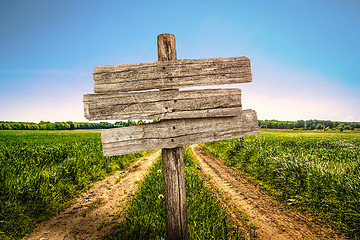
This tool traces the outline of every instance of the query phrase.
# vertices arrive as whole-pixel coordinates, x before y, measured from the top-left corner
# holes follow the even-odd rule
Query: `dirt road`
[[[201,170],[217,193],[218,197],[226,207],[232,219],[244,231],[248,240],[253,238],[282,240],[295,239],[346,239],[338,235],[328,227],[322,226],[317,222],[294,211],[289,207],[278,202],[248,181],[248,179],[225,165],[219,160],[213,157],[198,145],[192,145],[191,149],[200,165]],[[24,238],[37,240],[96,239],[101,239],[115,223],[121,221],[122,216],[118,214],[125,208],[126,204],[136,191],[138,185],[162,151],[158,151],[149,156],[141,158],[126,169],[95,184],[91,189],[80,196],[75,204],[63,212],[49,220],[42,223],[35,232]]]
[[[50,240],[78,239],[77,240],[99,239],[106,234],[115,223],[121,220],[120,212],[125,206],[128,199],[134,194],[137,189],[138,184],[143,178],[151,166],[160,155],[160,150],[146,157],[143,157],[131,164],[128,168],[113,175],[97,183],[90,189],[79,197],[76,203],[63,212],[49,220],[42,223],[37,230],[23,239]]]
[[[204,149],[198,145],[193,145],[191,148],[200,166],[202,172],[208,179],[213,188],[218,192],[218,196],[226,206],[234,222],[244,229],[248,238],[254,238],[254,231],[257,238],[264,239],[284,240],[295,239],[346,239],[337,234],[328,227],[322,226],[319,223],[291,210],[290,207],[284,205],[275,200],[271,197],[249,182],[246,177],[242,176],[231,168],[226,166],[219,160],[213,157]]]

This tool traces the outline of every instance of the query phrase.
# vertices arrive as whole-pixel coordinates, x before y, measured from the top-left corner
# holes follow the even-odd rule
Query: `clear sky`
[[[173,33],[176,38],[178,59],[248,56],[252,66],[253,82],[239,85],[243,90],[242,98],[244,108],[251,108],[257,111],[259,119],[297,120],[316,119],[346,121],[360,121],[360,0],[304,0],[300,1],[236,0],[157,1],[153,0],[120,1],[110,0],[98,1],[0,0],[0,120],[11,121],[87,121],[83,116],[82,94],[93,93],[93,81],[92,74],[94,66],[102,65],[157,61],[156,35],[163,33]]]

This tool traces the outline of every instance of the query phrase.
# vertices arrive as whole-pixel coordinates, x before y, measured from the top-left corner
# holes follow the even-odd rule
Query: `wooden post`
[[[166,222],[167,240],[178,240],[189,239],[187,215],[186,199],[185,178],[184,170],[183,147],[176,147],[178,148],[162,149],[163,174],[164,180],[164,194],[166,217]],[[177,59],[176,54],[175,36],[171,34],[160,34],[157,39],[158,49],[158,61],[169,61]],[[174,129],[177,126],[173,126]]]

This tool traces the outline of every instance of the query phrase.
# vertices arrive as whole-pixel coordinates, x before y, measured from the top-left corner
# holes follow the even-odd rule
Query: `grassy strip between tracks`
[[[194,158],[190,152],[189,148],[184,148],[185,173],[186,183],[186,191],[190,239],[243,239],[242,233],[236,228],[233,225],[230,221],[227,214],[211,189],[200,176]],[[140,186],[138,191],[134,198],[130,203],[128,209],[123,213],[125,216],[123,221],[113,229],[106,239],[165,239],[166,235],[166,228],[163,193],[163,188],[162,163],[160,158],[154,165],[148,175]]]

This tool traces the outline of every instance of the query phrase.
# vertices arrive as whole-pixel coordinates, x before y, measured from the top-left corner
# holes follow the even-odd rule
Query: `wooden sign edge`
[[[178,63],[191,63],[195,61],[212,61],[220,59],[220,60],[224,60],[235,61],[235,60],[242,61],[247,61],[251,62],[249,58],[245,56],[239,56],[241,57],[236,57],[216,58],[209,58],[189,59],[181,59],[166,61],[159,61],[140,63],[131,63],[121,64],[105,65],[95,66],[94,69],[93,74],[97,74],[106,73],[109,71],[108,68],[125,67],[136,67],[140,66],[147,67],[156,65],[157,66],[166,66]]]

